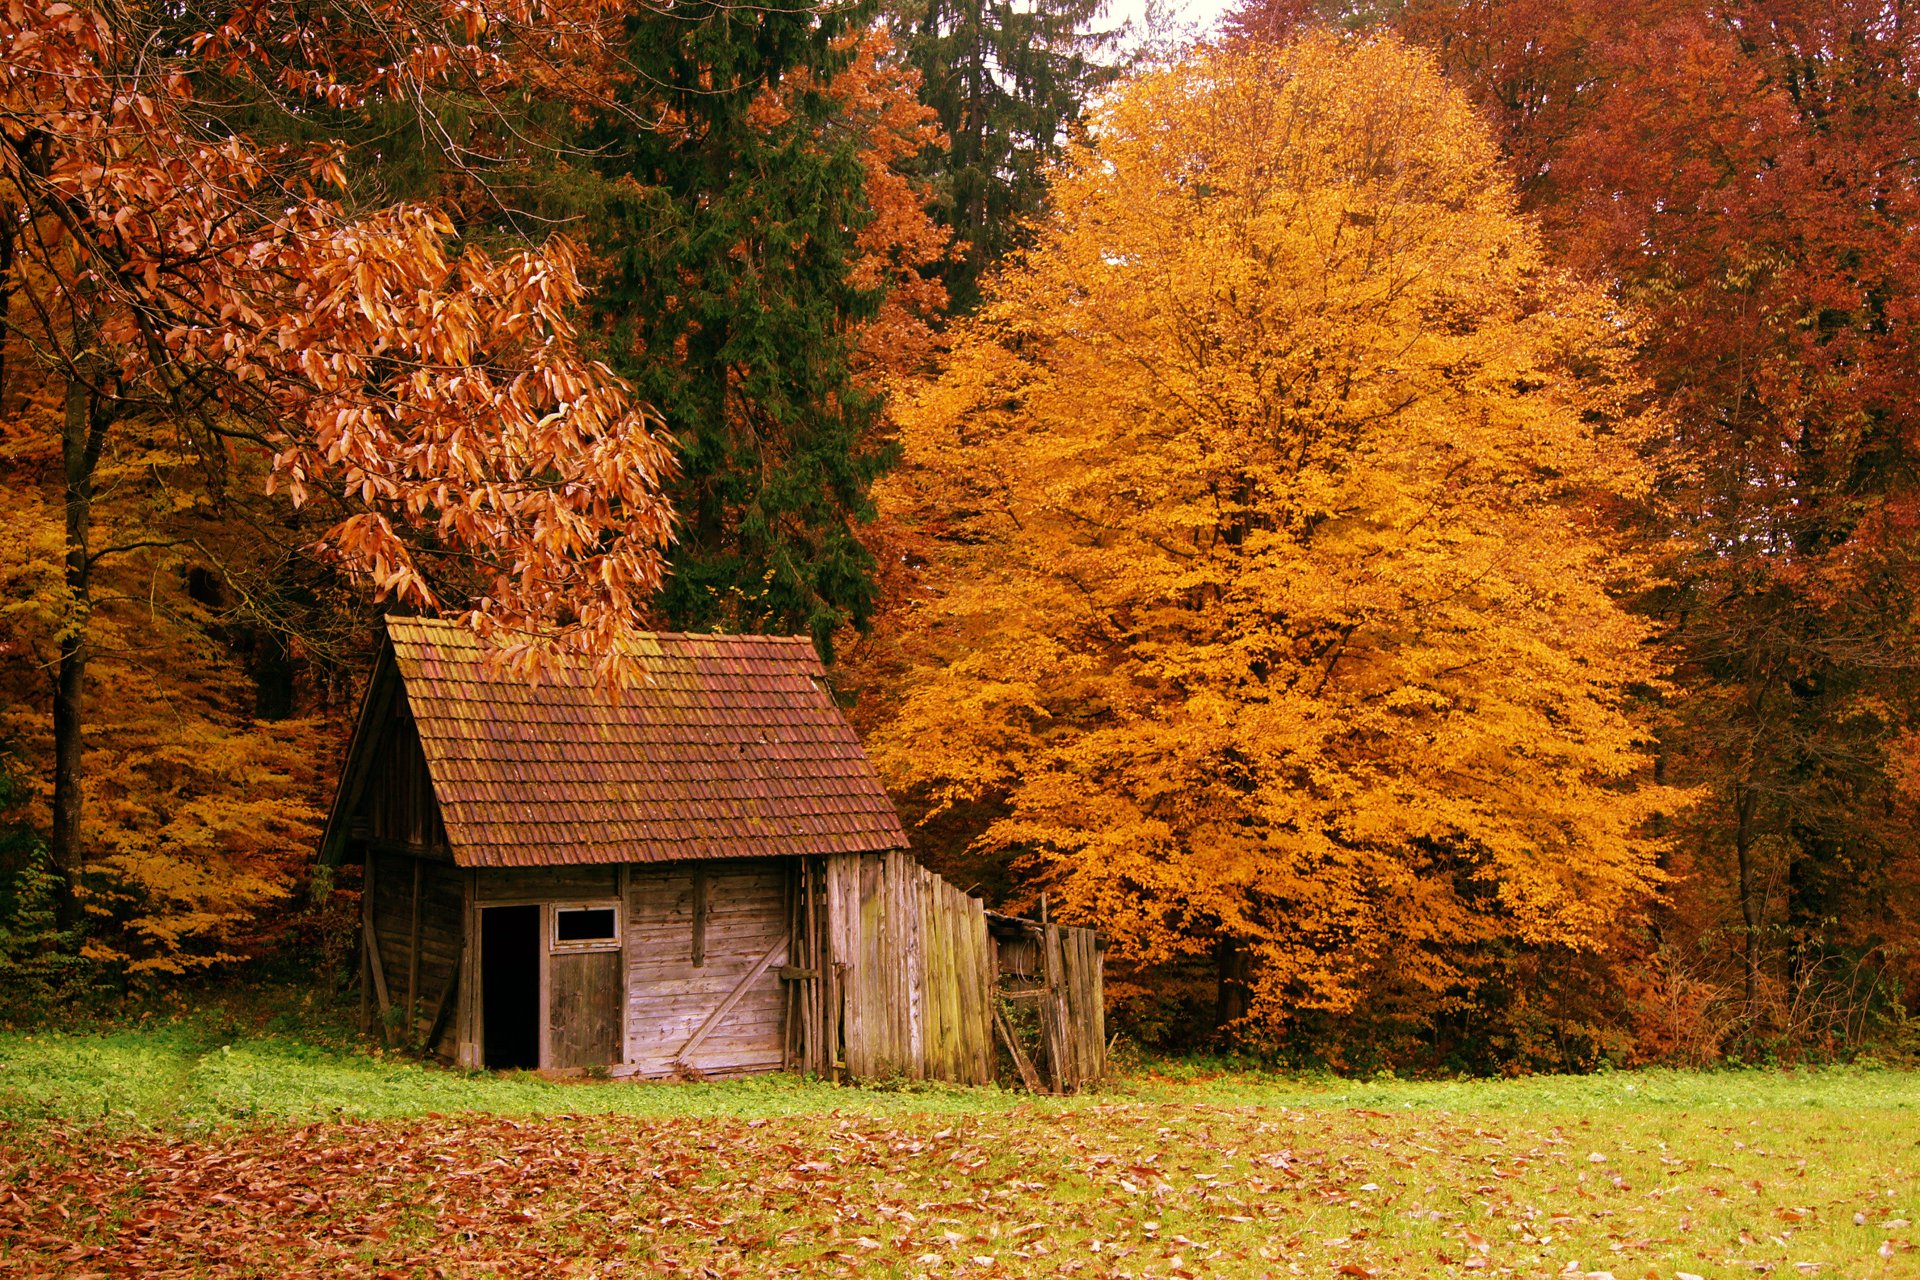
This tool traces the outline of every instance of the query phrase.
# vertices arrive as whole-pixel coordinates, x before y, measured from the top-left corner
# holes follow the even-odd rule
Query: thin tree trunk
[[[90,568],[89,539],[93,484],[107,420],[98,388],[80,375],[67,382],[62,440],[65,483],[65,581],[70,593],[69,614],[59,643],[53,695],[54,766],[50,855],[59,883],[55,917],[62,931],[78,930],[83,919],[80,895],[85,859],[81,831],[83,776],[83,700],[89,654],[87,640],[90,605]],[[87,374],[99,366],[83,354],[79,359],[80,370]]]
[[[1745,974],[1745,1020],[1749,1036],[1757,1028],[1759,1017],[1761,958],[1760,952],[1762,924],[1758,885],[1753,856],[1755,792],[1744,784],[1737,784],[1735,793],[1738,890],[1744,926],[1743,951]]]
[[[0,205],[0,414],[5,413],[7,380],[7,356],[10,334],[9,322],[11,297],[14,287],[14,270],[16,246],[17,218],[12,206]]]
[[[1244,942],[1223,936],[1216,944],[1217,984],[1216,1025],[1224,1027],[1245,1017],[1250,1007],[1251,952]]]

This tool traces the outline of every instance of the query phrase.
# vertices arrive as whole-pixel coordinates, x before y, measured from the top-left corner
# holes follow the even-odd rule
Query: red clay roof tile
[[[640,662],[646,681],[614,700],[588,682],[531,685],[492,671],[470,631],[435,619],[392,618],[387,627],[456,863],[468,867],[671,861],[694,858],[875,851],[907,846],[898,818],[860,744],[826,689],[825,672],[807,638],[657,633],[645,638]]]

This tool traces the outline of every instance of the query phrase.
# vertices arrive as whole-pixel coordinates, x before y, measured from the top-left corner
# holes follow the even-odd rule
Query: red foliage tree
[[[574,247],[561,238],[489,252],[455,243],[452,224],[437,204],[352,202],[341,144],[296,140],[317,119],[407,109],[466,164],[478,153],[444,129],[433,103],[455,96],[481,121],[518,89],[590,99],[605,76],[600,56],[619,15],[596,0],[317,6],[247,5],[196,26],[199,11],[23,0],[0,13],[0,202],[15,212],[8,334],[33,353],[56,387],[65,568],[54,630],[52,858],[70,889],[79,882],[83,697],[87,676],[92,575],[103,560],[138,549],[150,539],[103,545],[95,539],[96,474],[122,430],[164,424],[204,459],[254,459],[295,505],[332,509],[316,546],[379,595],[419,609],[454,608],[520,670],[537,674],[562,649],[591,655],[609,679],[623,674],[622,646],[659,584],[671,516],[659,487],[673,460],[649,413],[581,347],[569,315],[582,296]],[[281,142],[253,125],[278,119]]]

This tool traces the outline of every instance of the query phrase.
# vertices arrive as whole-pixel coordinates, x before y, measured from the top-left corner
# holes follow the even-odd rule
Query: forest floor
[[[1501,1081],[1365,1082],[1201,1070],[1188,1063],[1135,1071],[1084,1097],[1045,1100],[999,1089],[839,1087],[782,1077],[714,1084],[557,1083],[526,1076],[466,1076],[296,1033],[236,1027],[201,1017],[86,1033],[0,1032],[0,1272],[12,1276],[764,1276],[768,1275],[1381,1276],[1920,1276],[1920,1074],[1889,1070],[1638,1072]]]

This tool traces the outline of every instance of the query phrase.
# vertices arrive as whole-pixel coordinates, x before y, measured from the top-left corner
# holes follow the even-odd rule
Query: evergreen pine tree
[[[600,292],[617,366],[679,437],[682,469],[675,496],[682,519],[660,610],[671,627],[809,631],[824,654],[840,625],[865,626],[874,602],[874,560],[855,529],[872,515],[867,489],[891,459],[879,436],[880,400],[853,378],[855,326],[876,313],[884,291],[855,277],[856,236],[870,214],[857,137],[837,125],[825,85],[848,59],[846,36],[866,18],[855,10],[822,10],[801,0],[778,0],[756,7],[698,3],[631,24],[623,99],[594,130],[602,226],[592,234],[608,256]]]
[[[880,400],[852,377],[855,324],[875,314],[884,292],[854,278],[854,240],[870,213],[857,139],[836,125],[825,85],[849,57],[846,38],[865,18],[852,10],[823,11],[798,0],[751,8],[699,3],[631,23],[622,98],[593,129],[601,224],[592,234],[608,255],[600,292],[615,364],[681,440],[682,470],[674,495],[682,520],[659,610],[673,628],[805,629],[825,653],[838,626],[864,626],[874,604],[874,559],[853,527],[873,516],[867,489],[890,459],[876,439]]]
[[[1019,243],[1021,221],[1039,210],[1045,197],[1045,166],[1060,155],[1091,97],[1120,71],[1109,57],[1116,34],[1097,28],[1108,5],[1104,0],[893,0],[892,13],[907,56],[922,76],[922,100],[936,110],[950,150],[933,161],[942,179],[942,216],[966,247],[945,280],[956,311],[970,311],[978,303],[980,274]]]

